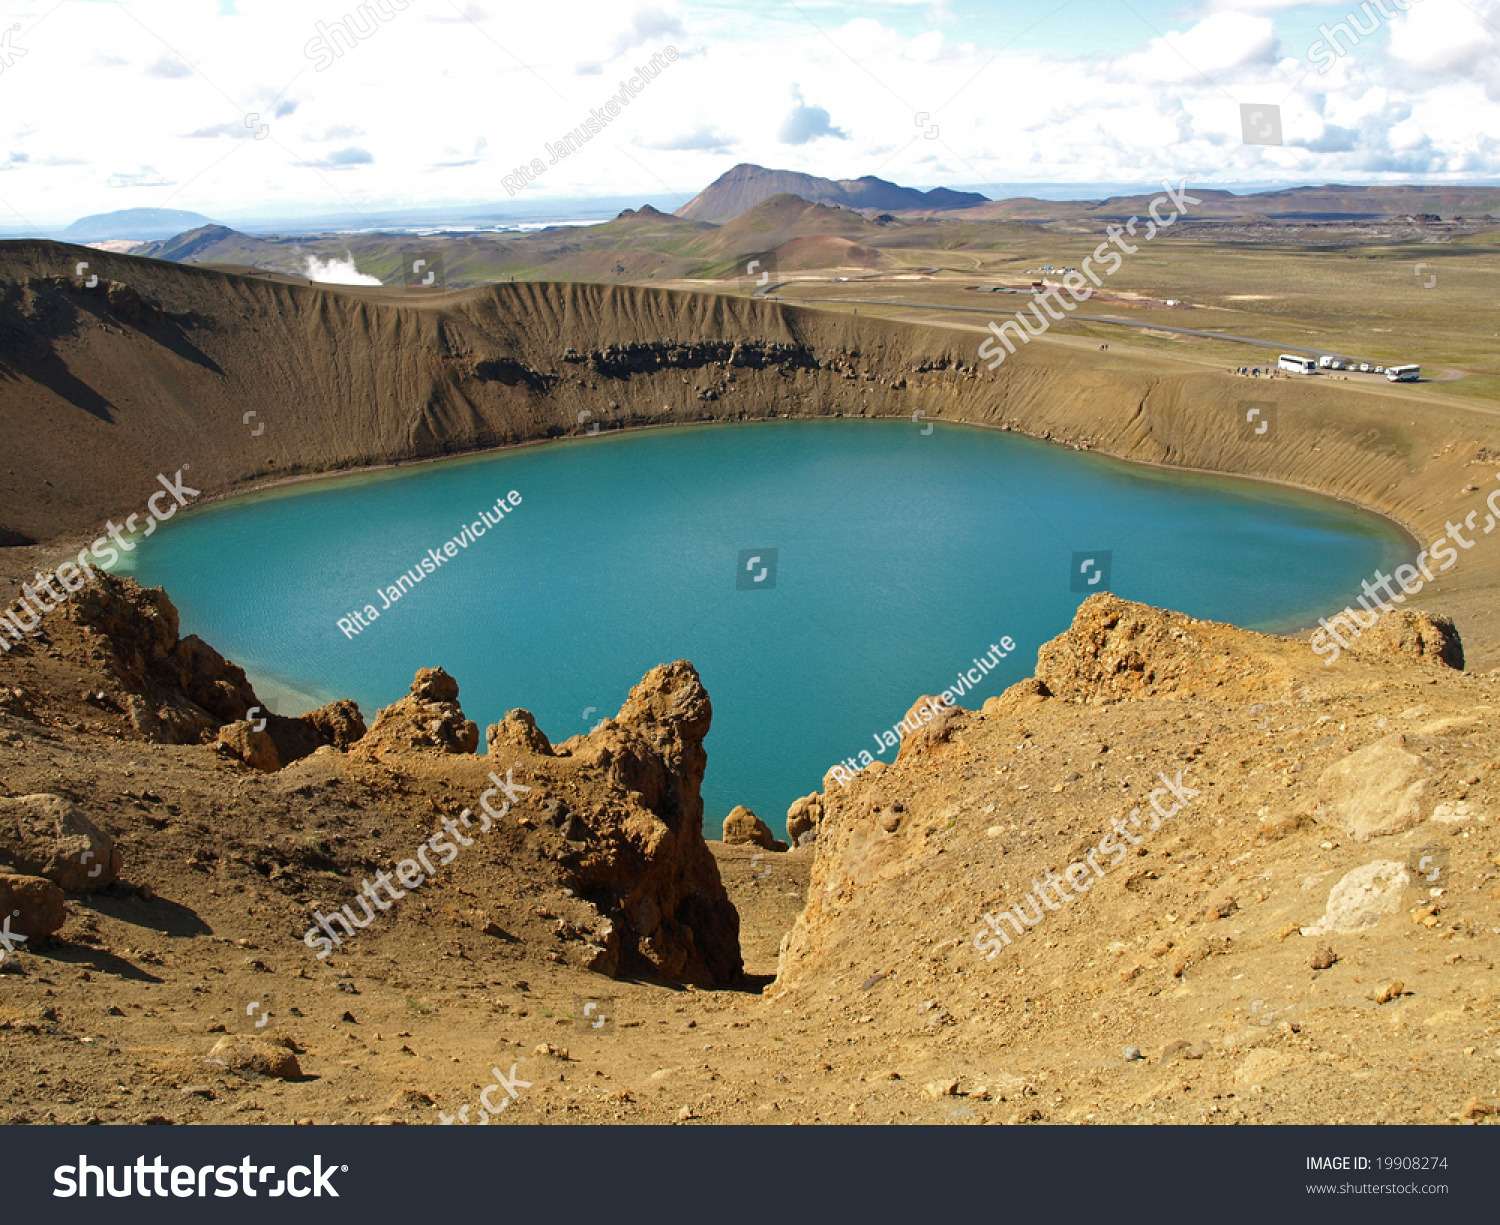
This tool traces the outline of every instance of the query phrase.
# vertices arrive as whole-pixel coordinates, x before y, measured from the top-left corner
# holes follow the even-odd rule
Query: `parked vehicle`
[[[1388,380],[1392,382],[1412,382],[1419,381],[1421,369],[1419,365],[1388,366],[1385,373]]]
[[[1314,359],[1290,354],[1282,354],[1279,358],[1277,370],[1295,373],[1312,374],[1317,372],[1317,363]]]

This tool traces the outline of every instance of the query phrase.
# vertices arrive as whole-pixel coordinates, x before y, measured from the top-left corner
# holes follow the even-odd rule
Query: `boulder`
[[[209,1059],[221,1061],[229,1070],[288,1080],[300,1078],[302,1074],[299,1063],[293,1051],[283,1044],[263,1037],[243,1035],[231,1035],[220,1039],[211,1049]]]
[[[551,757],[555,754],[550,741],[537,725],[532,714],[524,709],[516,709],[507,713],[501,723],[491,725],[486,732],[487,753],[494,754],[497,747],[516,749],[535,755]]]
[[[123,864],[123,853],[112,837],[102,831],[74,803],[58,795],[40,794],[0,800],[0,862],[20,874],[42,877],[67,891],[90,892],[105,888],[117,879]]]
[[[345,699],[330,703],[300,717],[303,722],[309,724],[318,734],[322,742],[335,748],[346,751],[367,733],[367,727],[357,704],[353,700]]]
[[[59,886],[44,878],[28,875],[0,874],[0,931],[7,931],[18,948],[23,947],[14,937],[21,936],[30,942],[52,935],[61,928],[66,920],[65,894]]]
[[[378,712],[372,727],[353,747],[354,752],[377,756],[386,754],[428,751],[456,754],[472,754],[478,749],[479,733],[477,725],[466,719],[458,702],[459,686],[442,668],[418,670],[408,696]]]
[[[793,802],[787,813],[787,832],[794,846],[802,846],[816,839],[819,825],[823,817],[823,798],[821,793],[815,792]]]
[[[775,838],[770,828],[750,810],[743,806],[736,806],[725,819],[723,830],[723,842],[728,845],[755,845],[769,851],[786,851],[787,845]]]
[[[1330,891],[1324,914],[1315,925],[1301,929],[1304,936],[1357,932],[1373,926],[1384,916],[1396,912],[1401,908],[1404,892],[1410,884],[1410,875],[1406,866],[1396,861],[1378,860],[1348,872]]]
[[[275,743],[269,732],[256,729],[256,725],[246,721],[239,721],[220,728],[213,746],[215,750],[233,757],[256,770],[269,773],[279,770],[283,765]]]
[[[1317,798],[1318,821],[1337,825],[1359,842],[1411,829],[1423,820],[1429,770],[1422,758],[1406,749],[1407,737],[1395,734],[1369,744],[1330,766],[1319,779]]]

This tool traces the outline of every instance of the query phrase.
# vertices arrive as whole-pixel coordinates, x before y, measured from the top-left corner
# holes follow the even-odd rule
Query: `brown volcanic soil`
[[[123,696],[106,642],[55,616],[46,648],[4,663],[11,683],[0,719],[9,792],[62,791],[121,840],[123,883],[68,899],[69,919],[53,939],[22,946],[23,974],[0,976],[0,1119],[6,1122],[437,1122],[476,1104],[495,1066],[531,1082],[501,1121],[994,1121],[1373,1122],[1479,1118],[1500,1095],[1500,1004],[1492,966],[1500,949],[1497,684],[1397,650],[1324,669],[1300,643],[1191,620],[1104,597],[1089,600],[1070,633],[1043,648],[1038,674],[975,712],[957,711],[906,742],[894,766],[828,789],[819,839],[788,855],[712,846],[739,920],[747,977],[705,989],[596,974],[601,912],[582,897],[576,852],[612,838],[607,813],[648,800],[608,770],[622,742],[611,724],[542,756],[501,739],[499,749],[535,790],[436,879],[321,962],[301,940],[309,912],[353,898],[358,880],[393,864],[484,789],[488,760],[383,741],[382,753],[325,748],[269,775],[249,770],[209,747],[144,743],[123,715],[67,698],[79,685]],[[972,943],[983,913],[1014,901],[1045,868],[1063,869],[1144,798],[1159,770],[1202,793],[1090,891],[987,962]],[[1419,825],[1359,843],[1321,806],[1330,767],[1392,736],[1413,762]],[[1344,874],[1376,859],[1405,864],[1432,843],[1447,852],[1449,874],[1437,892],[1407,884],[1368,931],[1303,936]],[[236,1034],[237,1012],[253,999],[269,1003],[268,1034],[296,1052]],[[1389,803],[1386,756],[1356,775],[1366,800]],[[564,798],[589,827],[575,847],[544,798]],[[580,1023],[589,1000],[610,1019],[598,1032]],[[1429,623],[1407,629],[1433,645],[1442,632]],[[784,939],[780,978],[760,995]]]
[[[27,647],[0,656],[0,791],[65,795],[121,845],[122,882],[68,896],[64,927],[21,946],[18,974],[0,974],[0,1121],[435,1122],[476,1104],[494,1065],[532,1081],[501,1121],[1431,1121],[1488,1119],[1500,1098],[1500,1008],[1492,975],[1500,922],[1493,546],[1484,540],[1429,595],[1455,612],[1471,671],[1454,671],[1455,637],[1433,620],[1391,615],[1359,650],[1326,669],[1305,645],[1096,597],[1039,657],[1037,680],[918,732],[892,767],[826,786],[818,840],[788,855],[704,844],[697,790],[709,701],[685,664],[654,670],[616,719],[553,750],[515,713],[488,736],[530,793],[445,871],[322,962],[302,941],[312,909],[337,906],[479,798],[489,768],[444,681],[430,674],[350,748],[348,718],[275,722],[265,734],[286,766],[263,773],[203,741],[255,703],[242,675],[201,644],[178,644],[167,608],[112,580],[57,614]],[[91,253],[122,288],[89,299],[57,270],[70,248],[7,243],[0,295],[6,454],[0,524],[52,545],[0,551],[11,577],[141,503],[157,474],[187,463],[213,495],[289,472],[416,458],[571,429],[579,405],[631,424],[744,415],[928,411],[1157,462],[1256,474],[1358,499],[1432,534],[1492,480],[1496,438],[1481,414],[1406,397],[1285,381],[1252,389],[1282,408],[1275,447],[1238,440],[1234,411],[1245,384],[1183,365],[1034,346],[981,378],[963,336],[752,302],[593,286],[519,285],[434,297],[312,290]],[[984,914],[1018,901],[1033,877],[1081,858],[1154,784],[1177,773],[1202,793],[1093,887],[987,961],[973,943]],[[1380,860],[1403,866],[1436,849],[1450,861],[1437,893],[1406,880],[1367,929],[1305,936],[1346,874]],[[261,1038],[229,1035],[246,1000],[268,997],[273,1019]],[[242,722],[218,734],[245,757],[266,750]],[[579,1024],[585,1003],[603,1000],[609,1025]],[[253,406],[269,428],[253,439],[239,416]]]

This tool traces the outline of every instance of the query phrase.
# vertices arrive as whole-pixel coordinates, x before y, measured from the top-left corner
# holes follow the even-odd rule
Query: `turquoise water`
[[[879,746],[873,734],[896,724],[919,694],[939,692],[1007,635],[1018,648],[959,702],[970,709],[1032,671],[1039,645],[1064,630],[1087,593],[1070,590],[1075,553],[1112,555],[1109,588],[1124,597],[1253,628],[1289,628],[1346,599],[1361,577],[1410,556],[1409,542],[1389,524],[1352,508],[1273,487],[1147,469],[979,428],[938,426],[927,436],[909,422],[827,421],[711,426],[608,435],[399,470],[295,485],[178,516],[134,553],[139,581],[168,589],[184,626],[242,665],[273,708],[293,714],[335,697],[354,697],[367,717],[405,694],[417,668],[441,665],[459,681],[464,711],[483,728],[516,706],[528,708],[555,743],[616,712],[630,688],[652,665],[687,657],[697,666],[715,706],[704,796],[709,837],[732,806],[743,802],[780,832],[789,802],[819,787],[829,765]],[[514,491],[521,504],[390,604],[379,593]],[[351,639],[336,621],[369,603],[381,614]],[[738,587],[742,552],[761,557]]]

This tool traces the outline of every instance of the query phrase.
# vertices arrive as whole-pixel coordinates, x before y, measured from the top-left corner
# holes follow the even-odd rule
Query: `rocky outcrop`
[[[730,845],[754,845],[769,851],[786,851],[786,844],[776,839],[770,828],[752,811],[743,806],[736,806],[725,819],[723,830],[723,842]]]
[[[358,706],[353,700],[343,699],[328,704],[316,710],[300,716],[300,720],[311,728],[322,743],[341,750],[347,750],[366,734],[368,729]]]
[[[64,891],[53,882],[37,876],[0,873],[0,920],[9,920],[4,926],[12,936],[21,935],[28,941],[35,941],[51,935],[60,929],[67,920]]]
[[[816,839],[818,827],[823,817],[823,805],[821,793],[814,792],[793,802],[787,813],[787,831],[793,845],[800,846]]]
[[[491,725],[486,731],[487,752],[494,755],[498,749],[510,748],[542,756],[553,756],[553,749],[549,740],[537,725],[533,716],[527,710],[517,709],[508,712],[501,723]]]
[[[1459,670],[1464,668],[1464,649],[1459,633],[1451,618],[1440,614],[1394,610],[1382,615],[1374,627],[1347,638],[1350,650],[1355,654],[1405,657]]]
[[[80,626],[104,656],[104,669],[126,697],[122,704],[138,733],[160,743],[199,743],[209,738],[221,725],[243,719],[258,700],[243,671],[195,636],[179,638],[178,613],[164,591],[143,589],[133,581],[100,573],[66,605],[66,616]]]
[[[38,794],[0,800],[0,863],[19,874],[42,877],[69,892],[94,892],[116,881],[123,866],[123,853],[113,838],[104,832],[73,803],[59,795]]]
[[[572,835],[559,855],[578,895],[592,903],[612,923],[611,939],[618,941],[620,973],[645,972],[661,979],[714,987],[732,986],[740,977],[739,917],[729,899],[703,835],[703,807],[700,790],[707,760],[703,742],[713,717],[709,697],[691,663],[680,661],[655,668],[632,690],[618,715],[557,746],[555,762],[583,772],[579,785],[603,783],[590,805],[557,806],[554,819],[570,824]],[[557,767],[538,756],[534,767],[549,772]],[[517,765],[518,776],[529,768],[524,760]]]
[[[459,687],[456,681],[440,667],[417,671],[408,696],[378,712],[372,727],[352,748],[355,753],[378,756],[394,753],[433,751],[456,754],[472,754],[478,749],[479,735],[477,724],[466,719],[458,701]]]
[[[567,363],[586,363],[591,370],[605,377],[622,379],[634,374],[645,374],[667,369],[694,370],[715,365],[754,369],[818,369],[820,362],[804,345],[770,342],[699,341],[695,342],[651,341],[612,345],[582,353],[569,349],[561,359]]]
[[[1265,881],[1287,881],[1283,911],[1259,910],[1266,938],[1296,933],[1270,917],[1305,907],[1324,861],[1342,873],[1310,933],[1363,931],[1400,906],[1412,872],[1394,860],[1348,863],[1357,843],[1391,836],[1406,854],[1407,834],[1429,818],[1478,828],[1488,820],[1486,784],[1493,755],[1490,685],[1443,666],[1442,618],[1406,619],[1393,648],[1326,667],[1305,641],[1247,631],[1101,595],[1082,602],[1069,629],[1039,649],[1037,672],[974,710],[947,710],[903,737],[895,763],[878,762],[792,807],[787,826],[797,837],[815,812],[819,817],[806,905],[782,946],[776,992],[829,991],[860,979],[852,965],[912,976],[930,997],[977,951],[1006,956],[1029,972],[1038,944],[1026,929],[1046,919],[1051,940],[1080,940],[1068,957],[1094,958],[1096,934],[1161,914],[1165,937],[1147,948],[1148,959],[1175,977],[1227,952],[1241,933],[1212,925],[1269,899]],[[1138,960],[1120,965],[1118,983],[1135,984],[1148,966]],[[1044,893],[1055,873],[1078,893]],[[1084,862],[1114,856],[1115,869]],[[1013,944],[1033,940],[1018,958]]]
[[[327,745],[346,750],[367,733],[357,704],[340,700],[297,718],[278,716],[264,708],[242,669],[195,636],[180,638],[178,611],[162,589],[143,589],[133,581],[100,572],[65,606],[64,615],[79,628],[93,666],[102,670],[105,689],[99,690],[94,705],[122,712],[135,732],[151,741],[172,744],[213,743],[218,750],[262,771],[276,770]]]
[[[1225,638],[1227,627],[1120,599],[1103,592],[1082,602],[1068,631],[1041,647],[1034,677],[1051,695],[1090,702],[1108,702],[1140,697],[1190,694],[1207,685],[1221,687],[1226,681],[1242,687],[1266,676],[1266,666],[1253,653],[1256,635],[1235,631]],[[1230,649],[1217,653],[1206,648],[1223,640]]]

